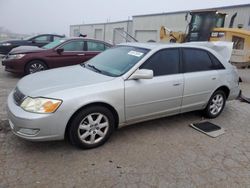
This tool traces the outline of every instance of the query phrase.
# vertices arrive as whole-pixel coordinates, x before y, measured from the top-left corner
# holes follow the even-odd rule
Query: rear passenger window
[[[211,60],[207,52],[202,50],[194,49],[183,49],[183,54],[184,66],[185,72],[191,72],[204,71],[213,70],[213,65]]]
[[[105,49],[105,45],[103,43],[97,42],[89,41],[87,42],[88,50],[89,51],[104,51]]]
[[[79,41],[75,40],[77,41],[72,41],[67,43],[61,47],[62,49],[63,47],[64,51],[83,51],[84,47],[84,41]]]
[[[209,55],[213,63],[214,67],[214,69],[218,69],[216,70],[221,69],[225,69],[225,68],[222,64],[213,54],[209,53]]]
[[[164,49],[166,50],[162,50],[151,56],[140,68],[141,69],[148,69],[153,70],[154,74],[154,76],[158,76],[165,75],[175,74],[179,73],[179,50],[177,49]]]

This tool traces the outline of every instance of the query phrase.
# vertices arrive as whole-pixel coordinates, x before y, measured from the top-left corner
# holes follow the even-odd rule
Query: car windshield
[[[54,48],[62,43],[66,41],[66,39],[60,39],[56,40],[42,47],[42,48],[46,49],[50,49]]]
[[[110,76],[117,77],[122,75],[128,71],[130,69],[138,62],[147,54],[149,50],[141,48],[128,46],[119,46],[107,50],[88,61],[85,65],[83,63],[82,66],[83,66],[94,71]]]

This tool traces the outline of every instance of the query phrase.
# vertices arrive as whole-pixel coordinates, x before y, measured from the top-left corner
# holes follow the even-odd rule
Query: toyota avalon
[[[119,45],[103,52],[84,64],[40,72],[36,74],[28,75],[19,81],[16,88],[11,92],[8,98],[8,114],[10,126],[14,134],[27,140],[38,141],[61,140],[68,136],[71,143],[81,148],[93,148],[104,144],[116,128],[126,125],[153,119],[201,109],[208,118],[215,118],[221,114],[225,106],[227,100],[235,99],[239,93],[238,75],[236,69],[220,54],[210,48],[191,44],[155,44],[129,43]]]

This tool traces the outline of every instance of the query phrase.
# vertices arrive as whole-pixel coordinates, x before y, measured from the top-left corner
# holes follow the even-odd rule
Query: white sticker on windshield
[[[129,54],[127,55],[137,56],[135,57],[140,57],[144,54],[143,53],[135,51],[131,51],[127,53]]]

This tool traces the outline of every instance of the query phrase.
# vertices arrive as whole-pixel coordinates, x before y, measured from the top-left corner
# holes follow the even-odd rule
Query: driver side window
[[[161,50],[156,53],[149,58],[140,68],[141,69],[146,69],[153,70],[154,74],[154,76],[161,76],[165,75],[178,74],[179,72],[179,49],[175,48],[173,49],[167,49]]]

